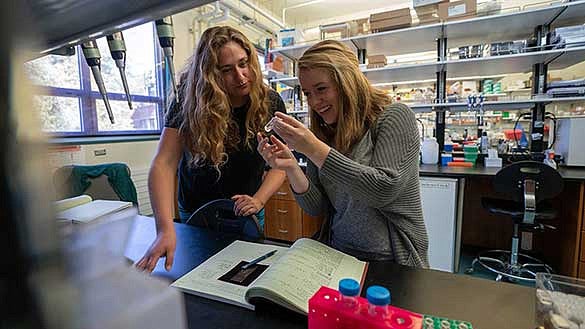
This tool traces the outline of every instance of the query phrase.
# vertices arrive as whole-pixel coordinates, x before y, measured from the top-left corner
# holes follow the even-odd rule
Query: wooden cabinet
[[[295,201],[271,199],[266,205],[265,221],[266,233],[267,237],[281,240],[292,241],[296,240],[302,234],[302,211]]]
[[[285,181],[283,184],[267,203],[265,207],[265,232],[267,238],[289,241],[294,241],[302,237],[310,237],[321,228],[322,217],[314,217],[305,213],[296,202],[288,181]]]
[[[582,231],[581,234],[581,245],[580,260],[581,262],[585,262],[585,231]]]
[[[578,277],[582,279],[585,279],[585,223],[583,223],[583,230],[581,233],[581,237],[580,242],[581,244],[579,268],[578,273]]]
[[[580,199],[579,206],[580,206],[579,213],[578,223],[580,224],[581,228],[580,239],[579,244],[580,242],[580,249],[576,252],[578,259],[578,271],[577,276],[582,279],[585,279],[585,183],[581,183],[581,188],[579,198]]]

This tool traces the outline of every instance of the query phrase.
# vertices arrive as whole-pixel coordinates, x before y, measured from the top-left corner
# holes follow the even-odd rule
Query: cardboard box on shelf
[[[439,19],[438,14],[429,14],[425,15],[420,15],[418,16],[419,24],[427,24],[436,23],[440,22],[440,17]]]
[[[433,5],[428,5],[420,7],[415,8],[415,11],[420,25],[421,24],[426,24],[439,22],[440,20],[438,12],[438,4],[431,4]]]
[[[372,14],[370,16],[370,23],[385,20],[408,17],[411,21],[411,17],[410,8],[403,8],[401,9],[395,10],[378,13]]]
[[[381,63],[385,65],[387,64],[387,59],[385,55],[379,54],[381,55],[372,55],[368,56],[368,63],[371,64],[377,64]]]
[[[383,63],[370,63],[366,65],[367,69],[371,69],[380,68],[384,67],[386,65]]]
[[[431,4],[433,5],[428,5],[420,7],[414,8],[417,15],[418,16],[432,14],[438,14],[438,5],[440,4]],[[448,0],[446,1],[442,1],[442,3],[448,3]]]
[[[440,19],[445,20],[451,20],[468,18],[476,16],[477,0],[462,0],[458,1],[441,3],[438,6],[438,12]]]
[[[370,24],[370,29],[372,33],[388,31],[401,28],[410,27],[411,25],[411,17],[401,18],[390,19],[379,21],[374,22]]]

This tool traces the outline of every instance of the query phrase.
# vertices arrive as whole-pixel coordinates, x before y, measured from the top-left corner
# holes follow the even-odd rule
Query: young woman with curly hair
[[[235,214],[242,216],[256,214],[263,221],[263,206],[284,181],[285,175],[282,170],[272,169],[265,174],[265,162],[256,151],[257,143],[255,136],[277,111],[285,112],[284,104],[277,93],[269,89],[263,82],[261,71],[254,47],[242,33],[230,27],[222,26],[207,29],[203,34],[194,53],[181,73],[179,93],[180,103],[173,101],[167,114],[158,149],[149,172],[149,191],[157,226],[157,237],[142,259],[137,263],[137,267],[151,272],[160,257],[166,257],[165,266],[168,272],[172,266],[176,240],[172,214],[175,174],[179,179],[179,211],[181,220],[185,221],[199,207],[214,199],[230,198],[235,201]]]

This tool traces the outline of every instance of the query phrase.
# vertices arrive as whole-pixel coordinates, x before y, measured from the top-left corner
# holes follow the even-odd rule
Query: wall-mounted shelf
[[[271,50],[271,54],[272,53],[276,55],[281,55],[293,61],[295,61],[299,59],[305,51],[313,45],[317,43],[317,41],[314,42],[310,42],[286,47],[275,48]],[[347,39],[338,40],[345,44],[353,50],[357,51],[353,43]]]
[[[436,107],[435,104],[409,104],[411,105],[407,105],[416,113],[429,113],[436,109],[439,109],[439,107]]]
[[[366,69],[362,71],[371,83],[392,83],[435,79],[435,73],[442,69],[446,71],[448,79],[454,79],[472,74],[479,76],[488,76],[500,74],[521,73],[530,72],[535,64],[542,62],[550,62],[549,69],[555,70],[569,67],[585,60],[585,47],[576,47],[506,55],[465,59],[450,60],[442,62],[435,62],[390,66],[372,69]],[[294,77],[271,79],[270,82],[279,82],[293,87],[298,85],[298,79]]]
[[[356,36],[348,39],[351,42],[359,49],[366,49],[367,54],[383,54],[387,56],[391,56],[436,50],[436,39],[441,36],[442,23],[412,27],[404,29],[383,32],[367,35]]]
[[[299,82],[297,77],[283,77],[285,78],[280,78],[268,79],[268,82],[271,83],[281,83],[293,88],[298,85],[299,85]]]
[[[485,43],[525,39],[531,36],[535,27],[546,24],[553,20],[555,16],[562,12],[566,5],[558,5],[535,9],[482,17],[478,17],[465,20],[444,23],[444,36],[448,41],[448,47],[457,47],[467,45],[476,44],[478,39]]]
[[[382,68],[370,69],[366,69],[362,71],[371,83],[382,83],[403,82],[408,81],[432,79],[436,77],[435,73],[439,71],[441,67],[438,62],[430,62],[432,63],[413,64],[394,66],[387,66]]]
[[[553,27],[564,26],[579,24],[583,24],[584,22],[585,5],[585,1],[574,1],[576,2],[566,3],[561,6],[565,9],[563,11],[552,23]]]
[[[524,100],[500,101],[485,101],[483,107],[484,111],[518,110],[531,108],[534,104],[541,103],[545,104],[569,102],[585,102],[585,97],[579,97],[551,98],[545,97],[543,98],[536,98]],[[449,103],[441,104],[450,112],[455,112],[468,111],[467,103],[463,102],[456,103]]]
[[[483,76],[488,75],[530,72],[535,64],[543,62],[545,63],[550,62],[549,69],[562,69],[581,62],[585,59],[585,47],[577,47],[575,48],[567,48],[507,55],[484,57],[456,60],[450,60],[442,62],[449,78],[468,75],[472,72],[475,75]]]
[[[457,47],[465,45],[477,44],[478,39],[483,43],[524,39],[530,37],[537,26],[548,24],[552,22],[556,25],[579,24],[584,23],[585,1],[569,2],[528,10],[481,17],[475,17],[470,19],[417,26],[401,29],[346,38],[340,41],[354,49],[365,49],[367,54],[399,55],[436,50],[436,39],[441,38],[447,38],[449,47]],[[318,41],[304,44],[273,49],[272,53],[282,55],[292,60],[299,59],[303,52]]]

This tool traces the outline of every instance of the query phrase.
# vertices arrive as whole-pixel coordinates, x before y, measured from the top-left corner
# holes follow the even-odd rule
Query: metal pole
[[[544,121],[546,106],[542,103],[537,103],[532,109],[531,124],[529,140],[530,140],[530,149],[531,157],[535,160],[542,160],[544,148],[543,138],[544,134]],[[544,94],[546,90],[548,67],[547,63],[538,63],[533,66],[533,79],[532,94]],[[537,45],[541,51],[547,42],[546,38],[549,28],[547,25],[537,26],[535,30],[535,36],[537,40]]]
[[[446,114],[444,108],[440,108],[440,109],[436,111],[435,126],[435,133],[437,141],[439,145],[439,160],[440,158],[440,153],[444,150],[445,138],[445,122]],[[446,71],[441,67],[440,71],[436,73],[437,83],[436,98],[436,102],[441,104],[446,102]],[[447,57],[447,38],[439,38],[437,41],[437,52],[439,61],[445,61]]]

